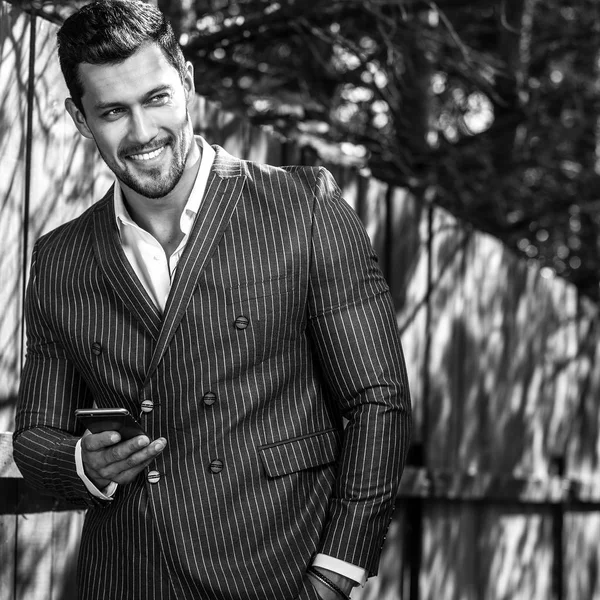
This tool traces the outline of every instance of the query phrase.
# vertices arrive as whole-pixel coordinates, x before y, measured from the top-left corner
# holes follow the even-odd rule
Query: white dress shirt
[[[136,224],[129,215],[123,200],[123,195],[118,180],[115,181],[114,192],[115,215],[124,252],[140,281],[156,306],[163,312],[170,291],[172,279],[178,263],[189,237],[190,232],[200,208],[216,153],[212,147],[200,136],[196,136],[196,141],[201,150],[200,166],[191,192],[180,219],[180,227],[184,236],[177,248],[170,257],[167,257],[160,243],[149,233]],[[317,554],[313,561],[313,565],[339,573],[361,584],[366,582],[366,571],[357,566],[323,554]],[[81,453],[81,440],[78,441],[75,455],[77,472],[91,494],[105,500],[112,500],[118,484],[111,482],[104,490],[99,490],[85,474]]]

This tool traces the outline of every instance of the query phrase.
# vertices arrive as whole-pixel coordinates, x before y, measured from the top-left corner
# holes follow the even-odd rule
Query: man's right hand
[[[147,435],[140,435],[122,442],[120,434],[115,431],[105,431],[101,433],[84,435],[81,444],[82,459],[86,475],[99,489],[103,489],[111,482],[126,484],[134,480],[137,475],[163,451],[166,446],[166,439],[161,437],[151,442]]]

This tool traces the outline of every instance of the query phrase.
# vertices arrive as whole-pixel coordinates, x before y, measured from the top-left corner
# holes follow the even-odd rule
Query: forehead
[[[83,63],[79,65],[79,74],[83,89],[83,104],[92,106],[99,103],[121,102],[126,103],[143,96],[145,91],[153,89],[162,84],[174,86],[181,83],[178,71],[169,63],[162,50],[157,44],[146,44],[130,57],[119,63],[109,64],[97,64]]]

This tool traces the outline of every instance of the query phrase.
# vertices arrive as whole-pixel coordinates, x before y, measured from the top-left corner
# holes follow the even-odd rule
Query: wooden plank
[[[598,542],[600,534],[600,513],[592,513],[567,515],[565,518],[564,537],[565,576],[564,599],[595,599],[600,597],[600,546]]]
[[[53,530],[51,552],[52,560],[51,567],[54,577],[52,582],[51,595],[51,600],[60,600],[73,599],[77,597],[76,573],[77,567],[77,560],[85,512],[81,511],[57,512],[52,512]]]
[[[16,537],[17,535],[17,516],[13,514],[9,515],[0,514],[0,598],[7,600],[17,600],[14,594],[15,586]],[[6,494],[3,490],[2,495]]]
[[[23,209],[25,201],[27,100],[30,27],[30,18],[13,6],[2,2],[0,8],[0,101],[2,117],[0,143],[0,161],[2,172],[0,179],[0,237],[2,244],[0,255],[0,271],[2,275],[2,284],[0,288],[0,305],[2,309],[0,316],[0,431],[12,429],[21,361],[23,262]]]
[[[219,110],[217,119],[215,124],[218,131],[218,137],[220,140],[220,145],[232,155],[241,158],[247,158],[250,148],[250,126],[247,120],[236,114]],[[207,138],[207,141],[212,144],[212,138]]]
[[[0,433],[0,480],[4,479],[21,478],[21,473],[14,462],[12,452],[12,433]]]
[[[81,137],[64,108],[64,99],[69,95],[61,73],[56,53],[56,26],[42,19],[38,19],[36,29],[35,94],[32,134],[32,171],[35,175],[32,180],[29,218],[30,238],[33,241],[43,234],[82,213],[93,202],[94,184],[94,164],[98,159],[93,147]]]
[[[470,506],[433,503],[426,506],[423,527],[423,543],[419,591],[421,600],[477,600],[488,597],[479,593],[480,588],[479,579],[481,575],[479,571],[478,534],[477,510]]]
[[[363,223],[371,241],[371,243],[380,261],[385,254],[385,243],[387,211],[386,194],[388,189],[388,185],[373,178],[369,178],[364,189],[365,196],[364,201],[364,206]],[[382,263],[381,268],[385,267]]]
[[[358,173],[355,169],[345,168],[339,168],[332,171],[335,177],[337,183],[341,189],[344,199],[354,211],[357,211],[358,207],[359,181],[360,177]]]
[[[576,323],[576,359],[567,364],[566,368],[574,372],[573,378],[576,397],[573,402],[575,406],[570,420],[566,445],[565,475],[586,481],[597,481],[600,462],[600,431],[600,403],[598,399],[600,395],[600,356],[598,306],[582,299],[580,303]]]
[[[248,144],[244,158],[261,163],[264,163],[276,166],[282,164],[282,138],[266,128],[250,126],[247,134]]]
[[[19,491],[17,485],[12,485],[15,480],[7,477],[21,476],[12,459],[12,436],[8,434],[0,434],[0,598],[8,600],[17,600],[14,595],[15,589],[15,578],[17,555],[17,513],[15,509],[19,500]]]
[[[17,528],[16,571],[16,599],[33,598],[41,600],[49,600],[51,596],[50,592],[52,585],[52,555],[51,557],[53,529],[52,513],[40,513],[36,514],[19,515]]]
[[[498,241],[476,233],[467,258],[467,278],[475,284],[464,305],[465,314],[469,315],[469,332],[474,341],[469,361],[477,371],[476,387],[471,383],[468,390],[475,399],[481,416],[478,446],[465,447],[463,455],[477,453],[479,457],[477,468],[485,471],[494,470],[524,474],[546,474],[554,469],[554,458],[564,455],[565,440],[578,391],[564,365],[576,359],[574,328],[577,301],[575,290],[561,280],[550,281],[541,277],[539,268],[527,265],[505,249]]]
[[[420,593],[421,600],[478,600],[482,598],[489,600],[548,600],[552,598],[552,523],[550,510],[542,511],[520,507],[501,509],[461,504],[453,505],[433,503],[427,505],[423,537],[424,541]]]
[[[426,357],[426,348],[428,261],[428,233],[427,229],[428,215],[427,208],[406,190],[395,188],[393,192],[391,203],[391,226],[394,233],[390,250],[390,264],[387,269],[387,276],[396,312],[406,364],[413,409],[413,429],[412,442],[415,447],[422,446],[424,439],[424,401],[427,372]]]
[[[479,598],[490,600],[549,600],[555,597],[552,590],[553,548],[551,510],[541,511],[537,508],[513,507],[509,509],[485,508],[480,512],[477,544],[475,548],[479,575]]]
[[[423,435],[428,466],[437,469],[468,468],[479,459],[477,453],[466,458],[466,462],[460,463],[459,458],[461,444],[471,436],[477,434],[480,424],[476,413],[465,413],[465,375],[473,369],[474,365],[465,363],[466,344],[470,341],[464,321],[463,303],[464,257],[465,247],[471,232],[446,212],[436,209],[433,214],[431,228],[430,257],[431,267],[430,274],[432,290],[428,299],[430,315],[429,332],[429,355],[425,358],[426,364],[427,395],[423,398],[424,412]]]
[[[451,217],[438,214],[434,225],[432,319],[432,352],[429,362],[431,396],[427,399],[430,416],[428,430],[430,466],[437,468],[543,476],[553,470],[556,457],[563,461],[580,391],[574,376],[578,359],[576,344],[577,295],[573,287],[562,281],[544,279],[537,267],[528,265],[506,250],[499,241],[481,233],[471,232]]]
[[[191,109],[190,110],[194,131],[198,134],[203,136],[209,144],[217,144],[223,147],[228,137],[235,129],[226,127],[230,123],[236,123],[236,117],[231,113],[226,113],[220,110],[216,104],[202,97],[197,96]],[[223,131],[220,127],[224,127]]]
[[[76,598],[76,566],[81,532],[84,516],[84,511],[56,512],[52,511],[33,514],[18,514],[16,538],[15,600],[35,599],[40,600],[60,600]]]
[[[264,128],[253,128],[251,131],[251,141],[252,147],[259,147],[261,151],[255,155],[261,158],[262,161],[275,166],[286,165],[291,164],[287,161],[294,157],[286,155],[288,145],[284,137]]]

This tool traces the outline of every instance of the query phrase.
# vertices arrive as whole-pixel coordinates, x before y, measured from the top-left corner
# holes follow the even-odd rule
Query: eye
[[[166,93],[160,93],[155,95],[150,98],[148,103],[154,105],[160,105],[164,104],[169,100],[170,96],[169,94],[165,92]]]
[[[102,118],[109,120],[113,120],[121,116],[125,111],[125,109],[120,107],[118,107],[106,111],[101,114]]]

